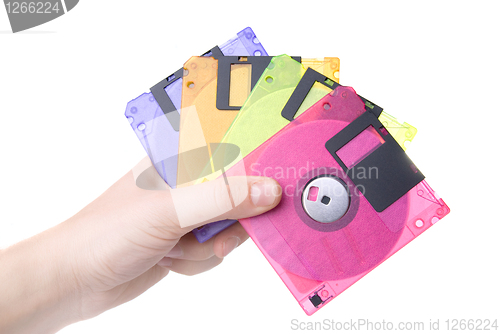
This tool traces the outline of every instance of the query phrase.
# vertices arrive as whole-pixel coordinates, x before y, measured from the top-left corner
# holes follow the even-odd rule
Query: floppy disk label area
[[[374,114],[368,112],[363,114],[338,133],[326,143],[325,147],[345,172],[352,180],[377,212],[382,212],[423,180],[425,176],[420,172],[393,137],[389,135],[386,129]],[[364,146],[370,151],[361,152],[357,162],[346,162],[338,154],[356,142],[367,131],[373,133],[372,138],[379,139],[378,145],[369,147],[370,143],[363,139]],[[356,173],[356,170],[368,171],[375,170],[373,176],[367,178],[365,174]]]

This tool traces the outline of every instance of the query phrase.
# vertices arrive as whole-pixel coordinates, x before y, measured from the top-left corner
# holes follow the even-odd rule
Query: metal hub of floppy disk
[[[343,181],[336,177],[331,175],[324,175],[313,179],[307,184],[302,194],[302,205],[306,213],[314,220],[321,223],[332,223],[343,217],[349,208],[350,202],[349,192],[347,186]]]

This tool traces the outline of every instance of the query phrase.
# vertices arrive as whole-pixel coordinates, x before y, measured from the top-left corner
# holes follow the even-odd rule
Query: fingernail
[[[182,256],[183,255],[183,251],[180,246],[176,245],[175,245],[166,256],[167,257],[174,258],[178,258]]]
[[[161,259],[158,263],[159,266],[166,267],[171,267],[173,263],[173,260],[171,258],[165,257]]]
[[[269,206],[275,203],[276,199],[279,194],[279,187],[275,180],[268,179],[264,181],[259,181],[255,183],[251,186],[251,199],[255,206],[262,207]]]
[[[240,244],[240,240],[238,237],[234,236],[232,236],[225,241],[223,245],[223,254],[224,258],[226,256],[232,251]]]

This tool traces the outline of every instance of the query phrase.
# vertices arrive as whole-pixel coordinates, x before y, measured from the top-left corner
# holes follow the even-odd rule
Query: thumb
[[[273,179],[265,177],[247,176],[238,176],[234,177],[224,177],[211,181],[187,187],[181,188],[171,189],[170,192],[171,199],[176,213],[176,217],[181,228],[188,228],[192,229],[205,224],[225,219],[237,219],[250,217],[259,215],[275,207],[279,202],[281,198],[282,192],[280,185]]]

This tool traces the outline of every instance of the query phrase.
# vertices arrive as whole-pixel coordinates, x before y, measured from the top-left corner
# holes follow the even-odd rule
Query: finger
[[[214,238],[210,239],[203,243],[200,243],[192,233],[187,233],[189,234],[184,235],[165,257],[188,260],[195,261],[201,261],[206,260],[214,256]]]
[[[239,222],[237,222],[221,232],[214,237],[213,246],[213,250],[216,257],[222,258],[228,255],[232,251],[238,247],[247,240],[249,236]]]
[[[281,198],[281,188],[277,182],[271,178],[251,176],[239,176],[235,177],[221,178],[211,181],[187,187],[173,189],[169,192],[176,212],[179,225],[182,228],[189,228],[189,230],[207,223],[225,219],[239,219],[259,215],[275,207],[279,202]]]
[[[221,263],[223,259],[214,256],[204,261],[194,261],[178,259],[164,258],[157,265],[167,268],[171,271],[181,274],[185,275],[190,276],[202,273],[207,271],[215,267]]]
[[[248,235],[239,222],[237,222],[226,229],[213,238],[210,239],[203,243],[200,243],[192,233],[184,235],[165,257],[195,261],[200,261],[205,260],[215,255],[220,258],[227,256],[232,251],[248,239]]]

